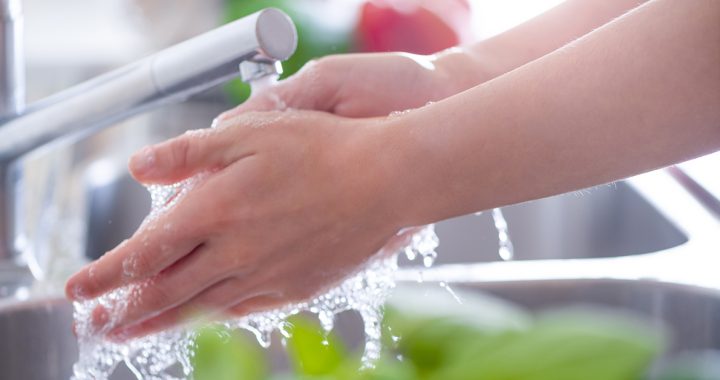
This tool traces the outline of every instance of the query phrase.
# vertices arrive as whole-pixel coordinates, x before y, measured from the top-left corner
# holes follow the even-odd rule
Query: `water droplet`
[[[509,233],[508,224],[500,208],[492,209],[492,215],[495,227],[498,233],[498,240],[499,244],[498,251],[500,258],[505,261],[513,260],[514,256],[514,248]]]
[[[446,282],[442,281],[439,284],[439,286],[446,290],[455,299],[458,304],[462,305],[463,303],[459,296],[455,293],[455,292]]]
[[[424,266],[432,266],[437,256],[436,249],[439,242],[433,225],[422,228],[413,235],[408,245],[392,255],[387,256],[381,255],[371,260],[357,273],[345,279],[335,287],[307,302],[289,305],[279,309],[248,315],[244,317],[213,323],[231,330],[242,329],[252,332],[263,347],[270,347],[272,331],[279,330],[283,341],[289,337],[286,320],[289,316],[305,311],[316,312],[323,328],[327,333],[333,329],[335,315],[347,311],[356,309],[362,317],[365,336],[365,349],[361,360],[363,368],[372,368],[381,354],[382,308],[395,285],[394,275],[397,270],[397,256],[404,253],[411,260],[421,257]],[[191,361],[196,333],[192,327],[182,327],[125,342],[121,344],[110,342],[94,332],[90,323],[92,311],[99,306],[106,308],[113,319],[108,325],[114,325],[125,312],[128,306],[150,282],[146,282],[114,290],[96,299],[74,303],[74,314],[78,336],[79,358],[74,367],[74,380],[103,380],[108,378],[119,363],[125,362],[138,379],[176,379],[166,373],[173,364],[180,363],[186,378],[192,373]],[[144,223],[153,223],[160,215],[175,206],[191,189],[204,181],[210,174],[204,173],[176,184],[164,186],[157,185],[147,186],[151,196],[152,209]],[[129,275],[136,274],[137,260],[128,259],[121,269]],[[173,227],[169,221],[161,227],[166,231]],[[161,250],[170,248],[161,246]]]

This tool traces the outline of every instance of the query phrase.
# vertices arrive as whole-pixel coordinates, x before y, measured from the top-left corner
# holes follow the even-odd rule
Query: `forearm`
[[[390,146],[387,167],[402,175],[390,189],[407,218],[402,223],[420,224],[470,212],[542,197],[608,182],[714,151],[720,147],[720,2],[712,0],[656,0],[597,30],[568,46],[483,85],[397,119],[387,135]],[[421,161],[422,171],[414,168]]]
[[[447,72],[448,80],[453,82],[453,88],[461,91],[503,74],[554,51],[644,3],[647,0],[569,0],[516,27],[498,35],[471,45],[442,52],[437,55],[436,65]]]

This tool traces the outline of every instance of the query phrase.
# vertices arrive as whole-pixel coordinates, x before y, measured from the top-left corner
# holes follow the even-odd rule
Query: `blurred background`
[[[286,76],[295,72],[309,60],[326,55],[350,52],[399,51],[426,54],[497,34],[557,4],[560,0],[160,0],[22,0],[25,17],[24,37],[28,104],[38,100],[228,22],[267,7],[279,7],[293,18],[299,32],[299,45],[295,55],[283,63]],[[23,201],[24,218],[17,243],[25,253],[25,260],[37,278],[55,278],[59,284],[83,263],[76,255],[78,245],[97,255],[112,247],[132,233],[147,212],[147,192],[126,175],[125,164],[130,153],[147,144],[164,140],[187,130],[208,127],[214,116],[247,98],[249,91],[246,85],[237,80],[185,103],[138,116],[70,145],[68,141],[24,158],[27,184]],[[95,219],[98,210],[105,210],[114,216]]]
[[[517,253],[515,267],[494,266],[497,243],[490,220],[472,216],[439,226],[442,242],[439,264],[491,261],[487,271],[467,272],[473,278],[461,277],[452,286],[463,299],[462,309],[440,286],[431,285],[453,308],[428,299],[424,288],[421,303],[449,313],[470,310],[475,325],[481,317],[497,315],[501,321],[526,321],[525,330],[495,329],[398,310],[388,322],[405,337],[394,352],[409,360],[380,364],[390,374],[382,379],[416,379],[396,371],[458,371],[511,373],[530,368],[523,379],[639,380],[626,373],[643,373],[648,362],[668,346],[673,359],[668,362],[673,374],[662,380],[717,380],[720,302],[715,291],[695,287],[695,283],[717,285],[716,272],[701,259],[683,259],[683,265],[696,265],[677,274],[675,256],[687,246],[701,254],[701,244],[670,217],[684,209],[705,230],[715,225],[687,205],[688,200],[660,191],[667,182],[638,182],[653,189],[654,198],[624,183],[593,190],[592,196],[569,195],[507,209]],[[45,0],[24,0],[28,99],[29,103],[265,7],[279,7],[292,16],[301,36],[296,54],[284,64],[286,76],[295,72],[308,60],[330,54],[353,52],[402,51],[425,54],[494,36],[562,2],[559,0]],[[87,257],[77,257],[78,246],[97,256],[133,232],[148,210],[147,191],[128,177],[125,165],[129,154],[144,145],[168,138],[187,129],[207,127],[215,114],[248,97],[248,89],[236,81],[208,96],[141,115],[78,142],[57,146],[26,159],[25,220],[22,229],[30,268],[37,277],[47,280],[50,295]],[[75,348],[75,338],[69,333],[70,305],[39,305],[43,308],[22,310],[4,319],[0,309],[0,335],[8,348],[21,341],[39,347],[61,344]],[[291,359],[308,374],[327,374],[358,367],[341,340],[330,345],[316,327],[297,320],[298,331],[306,330],[306,342],[290,342]],[[567,324],[565,319],[529,323],[533,312],[575,303],[604,305],[642,314],[641,320],[609,326],[584,315],[578,324]],[[198,355],[198,367],[217,368],[216,360],[243,364],[235,353],[256,349],[241,342],[231,349],[210,336],[201,347],[212,355]],[[639,276],[616,262],[624,256],[655,274]],[[546,264],[549,281],[522,261],[560,259]],[[582,274],[596,276],[595,267],[600,271],[620,266],[619,276],[588,281]],[[695,161],[687,171],[716,173],[717,163]],[[323,365],[308,371],[306,359],[331,356]],[[269,359],[250,355],[254,362],[231,370],[247,371]],[[670,343],[646,328],[662,331],[666,325],[673,329]],[[441,363],[434,359],[454,356],[455,349],[475,354]],[[63,356],[62,369],[67,372],[75,358]],[[720,188],[717,175],[710,175],[708,188]],[[556,355],[555,366],[547,366],[546,354]],[[433,379],[468,378],[441,373]],[[656,260],[652,268],[644,264],[648,253]],[[487,353],[499,354],[483,362],[475,359]],[[685,376],[701,369],[712,375]],[[27,329],[11,336],[23,320]],[[263,373],[243,378],[265,380]],[[444,262],[454,252],[466,254]],[[488,291],[503,300],[481,296]],[[75,354],[64,346],[58,353]],[[21,333],[37,333],[34,340]],[[708,240],[714,254],[718,245]],[[581,261],[598,259],[585,267]],[[218,380],[214,373],[204,378]]]
[[[501,32],[561,2],[560,0],[243,0],[65,0],[25,0],[28,95],[32,101],[177,42],[211,29],[221,24],[269,6],[281,8],[290,14],[299,26],[300,46],[295,56],[285,64],[286,75],[293,73],[309,59],[329,54],[362,51],[405,51],[422,54],[431,53],[454,45],[488,37]],[[233,102],[239,102],[247,96],[247,90],[239,83],[234,83],[229,91]]]

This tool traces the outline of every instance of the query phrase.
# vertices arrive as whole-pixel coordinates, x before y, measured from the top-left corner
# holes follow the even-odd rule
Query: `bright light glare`
[[[474,8],[474,18],[473,23],[477,37],[483,39],[498,34],[515,26],[563,2],[563,0],[472,0]]]

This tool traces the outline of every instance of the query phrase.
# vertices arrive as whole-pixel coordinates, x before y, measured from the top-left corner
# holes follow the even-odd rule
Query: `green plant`
[[[288,321],[291,336],[287,342],[287,349],[294,373],[274,379],[321,380],[341,379],[346,380],[628,380],[638,380],[642,378],[649,364],[662,348],[661,334],[642,327],[638,322],[608,315],[599,316],[588,313],[564,313],[542,316],[525,329],[484,329],[453,316],[435,317],[412,315],[389,309],[386,314],[385,327],[401,338],[397,344],[386,344],[383,356],[372,370],[361,371],[357,353],[349,351],[343,342],[333,334],[326,335],[317,322],[305,316],[295,316]],[[204,339],[198,342],[197,361],[203,365],[195,370],[204,372],[197,379],[237,379],[266,380],[267,359],[259,359],[257,352],[246,346],[247,342],[237,346],[225,337],[230,333],[219,334],[215,331],[210,335],[200,335]],[[218,343],[214,336],[222,337],[223,343]],[[218,364],[218,368],[211,368],[212,363]],[[214,357],[213,362],[204,358]]]

